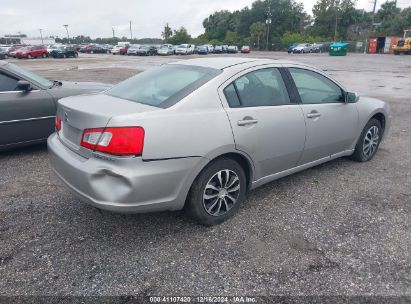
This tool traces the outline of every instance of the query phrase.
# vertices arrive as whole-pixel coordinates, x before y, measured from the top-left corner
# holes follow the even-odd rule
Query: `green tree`
[[[166,43],[167,43],[170,37],[172,36],[173,32],[171,28],[167,22],[166,24],[163,31],[161,35]]]
[[[252,39],[254,39],[254,41],[257,41],[257,47],[259,51],[260,49],[260,42],[261,38],[263,38],[266,33],[266,26],[264,23],[260,22],[254,22],[250,27],[250,32],[249,30]]]
[[[190,41],[191,41],[191,37],[188,33],[186,29],[187,28],[182,27],[179,29],[174,31],[173,35],[169,38],[169,43],[173,44],[178,45],[178,44],[187,43]]]
[[[240,40],[236,32],[231,31],[227,31],[224,40],[226,44],[231,45],[235,45],[239,44],[239,40]]]
[[[374,33],[379,36],[392,35],[402,35],[404,29],[411,28],[411,8],[407,8],[402,10],[396,7],[396,1],[388,1],[382,4],[376,15],[375,20],[378,23],[380,23],[380,25],[376,27]]]

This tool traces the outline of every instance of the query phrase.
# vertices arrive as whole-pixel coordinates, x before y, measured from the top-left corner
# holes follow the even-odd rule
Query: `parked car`
[[[193,54],[194,49],[194,45],[190,44],[180,44],[176,49],[175,53],[178,55],[186,55]]]
[[[0,62],[0,135],[0,150],[33,144],[45,141],[50,134],[54,131],[54,125],[57,102],[60,98],[74,95],[99,92],[109,88],[108,85],[96,83],[78,82],[69,82],[51,81],[8,62]]]
[[[201,54],[206,55],[209,53],[209,50],[207,46],[205,45],[201,45],[203,46],[199,46],[197,50],[197,54]]]
[[[210,44],[206,44],[205,46],[207,47],[208,51],[208,53],[213,53],[214,51],[214,46]]]
[[[26,46],[27,45],[18,44],[14,44],[16,45],[12,45],[9,49],[8,52],[8,56],[11,57],[16,57],[16,54],[19,49]]]
[[[289,45],[287,49],[287,51],[289,54],[293,52],[293,49],[299,44],[294,43],[290,45]]]
[[[78,53],[74,47],[72,46],[66,46],[62,45],[58,47],[52,50],[52,51],[48,54],[54,58],[67,58],[71,57],[75,58],[78,57]]]
[[[6,47],[0,47],[0,59],[7,59],[8,57],[8,48]]]
[[[232,46],[228,46],[227,51],[227,53],[238,53],[238,47],[236,46],[230,45]]]
[[[223,46],[217,45],[214,47],[214,53],[219,54],[224,53],[223,48]]]
[[[157,48],[153,46],[141,46],[137,51],[137,55],[142,56],[152,56],[157,54]]]
[[[131,56],[135,56],[137,55],[137,51],[140,49],[141,45],[130,45],[130,46],[127,51],[127,55]]]
[[[308,53],[312,52],[312,49],[311,44],[299,44],[293,48],[292,51],[294,53]]]
[[[325,51],[325,46],[322,44],[312,44],[311,49],[312,52],[315,53],[321,53]]]
[[[116,47],[115,45],[111,51],[112,54],[115,55],[119,54],[120,55],[126,55],[129,48],[129,45],[117,45]]]
[[[246,46],[242,46],[241,51],[241,53],[250,53],[250,48],[247,44]]]
[[[89,44],[87,45],[83,45],[79,50],[79,52],[84,53],[90,53],[92,48],[93,48],[94,45],[93,44]]]
[[[47,53],[49,54],[54,50],[63,45],[61,44],[51,44],[53,45],[48,45],[47,48]]]
[[[214,57],[174,62],[141,73],[100,94],[63,98],[58,101],[56,132],[48,138],[49,157],[56,174],[80,200],[102,209],[127,213],[186,209],[200,224],[211,225],[220,223],[235,213],[245,198],[246,192],[271,181],[342,156],[350,156],[355,160],[363,162],[373,158],[384,135],[389,129],[391,117],[388,105],[381,100],[358,96],[318,69],[301,64],[278,60],[247,58],[219,58]]]
[[[107,48],[99,45],[94,45],[96,46],[93,46],[90,53],[95,54],[93,53],[109,54],[110,52]]]
[[[41,45],[36,45],[32,46],[29,46],[21,48],[16,52],[16,58],[21,59],[25,58],[30,59],[40,57],[45,58],[48,56],[47,49],[45,46]]]
[[[163,44],[159,49],[157,53],[159,54],[157,55],[173,55],[175,52],[173,45],[169,44]]]

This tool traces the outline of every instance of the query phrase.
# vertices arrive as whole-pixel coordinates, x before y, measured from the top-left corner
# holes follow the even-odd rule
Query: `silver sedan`
[[[59,101],[56,122],[56,132],[48,138],[50,160],[57,175],[80,200],[102,209],[128,213],[186,209],[200,224],[211,225],[221,223],[237,211],[249,190],[285,176],[343,156],[362,162],[372,160],[390,124],[390,112],[386,103],[376,99],[358,96],[318,69],[294,62],[246,58],[203,58],[171,63],[139,74],[100,94],[64,98]]]

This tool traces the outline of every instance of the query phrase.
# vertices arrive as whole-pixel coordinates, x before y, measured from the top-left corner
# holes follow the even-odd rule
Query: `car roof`
[[[282,60],[263,58],[253,58],[247,57],[249,58],[239,57],[215,57],[211,58],[199,58],[180,61],[172,62],[168,64],[190,65],[194,66],[207,67],[222,70],[234,66],[251,63],[255,63],[255,65],[272,64],[270,63],[281,64],[295,64],[307,66],[307,65],[296,62]]]

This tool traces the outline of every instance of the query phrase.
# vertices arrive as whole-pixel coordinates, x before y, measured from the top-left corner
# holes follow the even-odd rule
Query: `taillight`
[[[58,115],[57,117],[56,115],[55,120],[55,128],[58,133],[61,129],[61,120]]]
[[[105,128],[88,129],[84,130],[82,137],[81,144],[83,147],[108,154],[124,156],[135,155],[141,155],[143,150],[144,140],[144,129],[141,127],[111,127]]]

